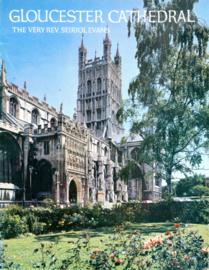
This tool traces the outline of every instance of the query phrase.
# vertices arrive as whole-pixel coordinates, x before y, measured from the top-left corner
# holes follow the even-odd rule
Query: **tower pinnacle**
[[[121,56],[120,55],[119,50],[119,43],[117,43],[116,58],[117,57]]]
[[[62,114],[63,114],[63,104],[62,101],[60,105],[60,109],[59,113]]]
[[[115,60],[115,64],[119,67],[121,67],[121,58],[119,50],[119,43],[117,43],[117,47],[116,54],[114,60]]]
[[[111,59],[111,48],[112,44],[110,38],[109,39],[108,29],[107,29],[104,41],[103,42],[103,52],[104,58],[108,63]]]
[[[85,66],[87,54],[87,51],[84,45],[84,34],[82,34],[81,44],[79,50],[79,69],[81,69]]]
[[[82,33],[81,45],[80,48],[84,49],[84,34]]]
[[[1,72],[1,83],[2,85],[6,85],[6,70],[4,61],[2,59]]]
[[[27,90],[27,83],[28,82],[24,81],[24,90]]]

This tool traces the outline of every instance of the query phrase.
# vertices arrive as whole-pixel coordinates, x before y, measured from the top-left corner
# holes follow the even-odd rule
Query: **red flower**
[[[180,224],[177,223],[173,225],[175,227],[173,228],[177,228],[176,229],[180,227]]]
[[[162,238],[160,237],[156,237],[152,239],[151,239],[148,241],[144,243],[144,249],[148,249],[160,244],[162,244]]]
[[[170,231],[166,231],[165,235],[171,235],[171,232]]]
[[[121,264],[122,264],[122,262],[118,257],[115,261],[115,265],[117,266]]]

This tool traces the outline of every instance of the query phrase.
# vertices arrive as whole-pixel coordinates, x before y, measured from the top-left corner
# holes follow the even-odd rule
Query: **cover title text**
[[[72,23],[108,23],[106,22],[115,23],[127,23],[130,19],[134,18],[139,21],[143,19],[153,23],[158,22],[158,23],[171,22],[177,23],[182,22],[194,22],[192,15],[190,10],[177,12],[174,10],[167,10],[169,11],[161,10],[152,10],[148,11],[132,10],[111,10],[106,14],[101,10],[61,10],[57,9],[45,10],[36,10],[14,9],[9,12],[9,20],[13,23]]]

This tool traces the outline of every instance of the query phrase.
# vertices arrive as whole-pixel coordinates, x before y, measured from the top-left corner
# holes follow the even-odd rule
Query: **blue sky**
[[[62,101],[64,104],[64,112],[72,116],[76,103],[78,64],[78,50],[81,40],[81,34],[27,34],[13,33],[12,28],[13,24],[9,21],[8,14],[13,9],[62,9],[97,10],[101,9],[106,14],[109,10],[118,9],[116,10],[138,8],[142,9],[142,0],[43,0],[0,0],[0,58],[4,59],[6,63],[7,75],[7,80],[16,84],[21,88],[25,80],[27,82],[29,91],[31,95],[39,97],[41,100],[46,94],[48,103],[57,108]],[[117,42],[119,42],[121,57],[122,55],[122,64],[123,98],[127,97],[127,90],[130,81],[137,73],[136,61],[134,57],[136,47],[134,37],[128,39],[127,32],[127,27],[125,23],[117,24],[112,24],[108,24],[112,41],[112,56],[114,56],[116,50]],[[85,34],[84,39],[85,46],[88,50],[88,58],[93,58],[95,54],[95,49],[97,52],[97,56],[102,56],[102,45],[104,34]],[[196,7],[196,12],[203,22],[209,23],[209,0],[200,0]],[[202,166],[208,166],[206,160]],[[96,26],[107,26],[105,24]],[[79,26],[75,24],[69,26]],[[40,26],[36,23],[35,26]]]
[[[43,99],[44,94],[46,94],[48,102],[57,108],[60,102],[64,102],[64,111],[72,116],[73,109],[76,105],[77,80],[78,66],[78,50],[81,40],[81,34],[27,34],[13,33],[11,27],[15,25],[11,23],[8,18],[9,11],[13,9],[79,9],[101,9],[105,12],[114,9],[131,9],[139,5],[138,0],[131,0],[127,1],[121,0],[106,0],[102,1],[90,0],[64,0],[60,1],[56,0],[47,1],[23,0],[1,0],[2,12],[2,23],[4,27],[1,39],[1,57],[6,61],[7,75],[8,80],[22,87],[24,81],[27,81],[30,93]],[[120,50],[123,60],[123,94],[127,93],[128,84],[131,79],[137,72],[134,56],[135,50],[135,43],[133,38],[128,39],[127,34],[127,27],[125,23],[122,24],[108,24],[112,41],[112,56],[114,56],[116,50],[117,42],[119,42]],[[102,56],[104,32],[97,34],[85,34],[84,39],[85,45],[88,50],[88,58],[93,58],[96,50],[98,56]],[[97,26],[106,27],[106,24]]]
[[[99,0],[46,0],[42,1],[38,0],[0,0],[0,26],[2,26],[0,30],[0,57],[5,60],[7,69],[7,79],[21,87],[26,79],[30,93],[42,99],[46,95],[49,103],[58,108],[60,102],[64,102],[64,110],[68,115],[73,115],[73,109],[76,105],[78,56],[78,48],[80,44],[81,34],[27,34],[13,33],[12,28],[13,24],[9,21],[8,14],[13,9],[76,9],[89,10],[102,9],[106,14],[109,10],[116,9],[131,9],[135,7],[142,8],[142,0]],[[127,27],[125,23],[117,24],[112,24],[108,24],[112,41],[112,56],[115,52],[118,41],[120,45],[120,52],[122,56],[122,64],[123,96],[126,97],[129,82],[137,73],[136,62],[134,58],[135,50],[135,39],[127,37]],[[98,34],[86,34],[84,38],[85,44],[88,50],[88,58],[93,58],[96,50],[98,56],[102,56],[102,42],[105,34],[102,33]],[[200,0],[198,5],[196,5],[196,9],[200,18],[207,21],[209,16],[209,0]],[[79,26],[75,24],[69,26]],[[105,25],[96,25],[104,27]],[[40,26],[36,23],[35,26]]]

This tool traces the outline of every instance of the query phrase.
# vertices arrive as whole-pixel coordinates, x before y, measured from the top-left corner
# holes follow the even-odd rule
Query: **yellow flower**
[[[65,222],[63,219],[61,220],[57,223],[61,226],[63,226]]]

